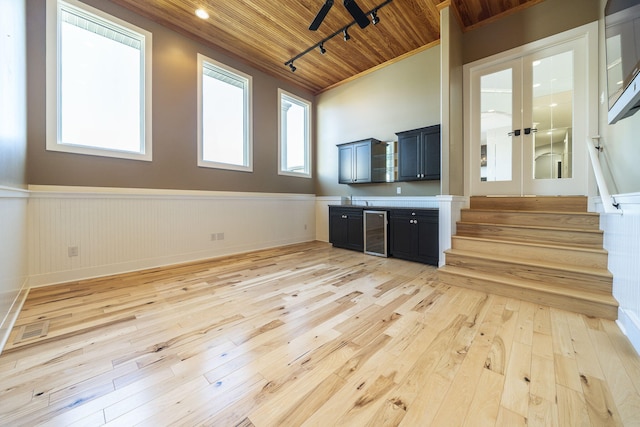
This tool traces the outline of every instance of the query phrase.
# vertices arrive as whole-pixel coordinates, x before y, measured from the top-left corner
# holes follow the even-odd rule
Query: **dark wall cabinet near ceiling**
[[[389,246],[388,255],[394,257],[437,266],[439,261],[439,209],[378,208],[371,207],[329,206],[329,239],[333,246],[358,251],[364,251],[363,210],[368,209],[383,210],[388,212],[389,228],[388,232]]]
[[[347,184],[385,182],[386,178],[386,148],[387,144],[376,139],[372,138],[338,145],[339,155],[339,183]]]
[[[440,180],[440,124],[408,131],[396,133],[398,137],[398,181],[404,181],[429,180]]]
[[[363,220],[363,210],[359,208],[330,207],[329,212],[329,239],[333,246],[348,249],[359,251],[364,251]]]

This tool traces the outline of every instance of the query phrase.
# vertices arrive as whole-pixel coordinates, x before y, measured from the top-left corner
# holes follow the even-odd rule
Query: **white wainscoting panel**
[[[94,189],[55,187],[33,187],[30,196],[29,223],[29,270],[31,287],[106,275],[239,253],[315,240],[315,195],[144,190],[124,189]]]
[[[605,214],[601,201],[599,197],[590,199],[590,206],[601,215],[600,227],[604,232],[604,246],[608,253],[608,264],[609,270],[613,275],[613,294],[619,303],[618,324],[622,330],[632,343],[638,353],[640,353],[640,193],[613,196],[620,205],[623,214]]]
[[[28,193],[23,190],[0,187],[0,352],[3,348],[26,295],[26,287],[28,270],[27,239]]]

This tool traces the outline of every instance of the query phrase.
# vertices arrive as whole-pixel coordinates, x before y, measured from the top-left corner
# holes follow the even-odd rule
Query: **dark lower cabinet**
[[[388,212],[389,229],[388,234],[388,255],[394,257],[423,263],[438,266],[439,260],[439,209],[382,208],[375,208],[376,211],[384,210]],[[344,206],[329,206],[329,239],[333,246],[358,251],[364,251],[364,233],[363,208]]]
[[[420,262],[437,266],[439,261],[439,240],[438,209],[394,209],[389,211],[390,234],[390,252],[393,257]]]
[[[329,206],[329,239],[333,246],[348,249],[360,251],[364,251],[363,222],[363,210],[358,208],[348,208]]]

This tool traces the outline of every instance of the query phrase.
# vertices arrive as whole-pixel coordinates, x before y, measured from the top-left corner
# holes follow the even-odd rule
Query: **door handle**
[[[528,135],[531,133],[536,133],[537,131],[537,129],[535,128],[525,128],[524,131],[525,134]]]
[[[521,129],[517,129],[513,131],[508,133],[508,136],[520,136],[521,132]]]

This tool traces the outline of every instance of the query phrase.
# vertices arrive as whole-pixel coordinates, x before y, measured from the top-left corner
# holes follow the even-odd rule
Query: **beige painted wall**
[[[397,194],[396,188],[400,187],[403,195],[424,196],[440,194],[440,181],[408,183],[363,184],[353,185],[338,184],[338,161],[336,144],[359,140],[372,137],[384,141],[393,141],[397,139],[395,133],[440,123],[440,47],[436,46],[316,96],[317,123],[316,132],[316,194],[320,196],[391,196]]]
[[[45,0],[28,0],[27,5],[29,79],[28,184],[109,187],[122,187],[259,192],[314,193],[313,179],[280,176],[277,172],[278,134],[277,123],[277,90],[280,87],[313,102],[313,95],[254,69],[239,59],[230,57],[217,50],[195,42],[140,16],[126,10],[106,0],[86,0],[86,3],[152,32],[153,36],[153,162],[125,160],[45,151]],[[228,171],[197,167],[196,124],[196,53],[201,53],[253,76],[254,154],[254,173]]]
[[[640,160],[640,112],[636,113],[632,116],[621,120],[610,126],[607,121],[607,114],[608,110],[607,101],[605,44],[604,31],[604,7],[607,0],[600,0],[600,32],[599,93],[604,95],[604,102],[600,103],[599,111],[601,144],[604,148],[600,157],[609,189],[612,194],[619,194],[640,192],[640,168],[638,164]]]
[[[464,195],[464,150],[463,127],[459,124],[463,123],[463,73],[462,50],[462,32],[457,19],[449,8],[444,8],[441,12],[441,43],[442,113],[442,184],[441,188],[442,194],[455,195]]]
[[[503,18],[495,22],[464,33],[463,38],[463,62],[467,63],[535,41],[597,20],[599,15],[598,0],[546,0],[538,4]]]

